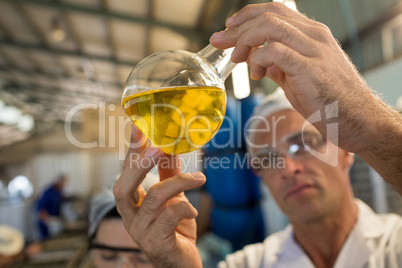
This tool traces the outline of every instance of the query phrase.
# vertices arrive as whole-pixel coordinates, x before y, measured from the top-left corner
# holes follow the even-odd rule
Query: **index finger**
[[[123,166],[123,170],[125,167],[129,165],[129,162],[133,154],[137,154],[144,150],[146,147],[147,143],[147,139],[146,137],[139,129],[135,124],[131,124],[131,130],[130,143],[126,156]]]
[[[165,154],[160,160],[158,165],[158,169],[160,178],[160,182],[166,179],[180,174],[181,172],[181,165],[180,156],[178,155],[173,155]]]
[[[139,186],[142,182],[146,175],[156,164],[162,153],[162,152],[159,148],[147,145],[147,139],[143,133],[134,125],[132,125],[132,131],[129,149],[126,156],[123,167],[123,171],[113,188],[117,208],[122,217],[127,217],[131,218],[134,214],[135,204],[139,201],[134,199],[134,193],[136,193]]]
[[[308,18],[302,14],[289,8],[285,5],[281,3],[277,2],[269,2],[271,3],[256,4],[248,5],[230,17],[226,21],[226,27],[229,28],[238,26],[249,20],[250,20],[266,12],[272,12],[282,16],[287,17],[298,20],[301,22],[314,26],[319,26],[321,24]]]
[[[130,223],[135,214],[136,205],[138,204],[139,198],[137,190],[148,172],[155,166],[162,154],[162,152],[159,148],[148,146],[145,150],[139,153],[134,153],[129,155],[128,165],[125,166],[121,175],[114,185],[113,190],[118,211],[122,217],[125,225]],[[136,201],[134,193],[137,193],[137,199]]]

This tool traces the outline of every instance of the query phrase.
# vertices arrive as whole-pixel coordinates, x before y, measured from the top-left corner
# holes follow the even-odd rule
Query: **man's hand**
[[[371,94],[364,81],[331,34],[330,30],[325,25],[307,18],[303,15],[286,7],[282,4],[275,2],[265,4],[251,5],[244,8],[227,20],[225,31],[212,35],[210,40],[211,44],[219,48],[224,48],[235,46],[232,56],[234,62],[247,61],[250,67],[252,79],[260,79],[266,76],[272,79],[284,90],[287,97],[295,109],[306,118],[315,112],[338,100],[343,100],[339,105],[340,111],[345,106],[352,107],[341,124],[363,126],[366,120],[362,117],[360,108],[368,103],[361,102],[360,99]],[[339,144],[349,151],[358,151],[364,148],[355,148],[361,144],[350,141],[350,133],[345,133],[345,137],[340,137]],[[325,135],[327,122],[323,120],[315,126]]]
[[[247,6],[226,21],[227,30],[213,34],[209,42],[216,47],[222,49],[235,46],[232,56],[232,61],[236,62],[247,61],[250,67],[252,79],[260,79],[267,76],[277,83],[283,90],[294,108],[303,116],[307,118],[319,110],[333,113],[336,118],[327,117],[313,124],[319,131],[330,139],[327,135],[327,124],[335,122],[339,125],[339,135],[332,142],[347,151],[356,153],[376,170],[402,194],[402,183],[400,179],[402,175],[402,146],[400,142],[402,138],[402,117],[373,94],[329,30],[325,25],[312,20],[280,3],[268,3]]]
[[[147,138],[134,126],[131,143],[124,165],[122,174],[116,183],[113,190],[115,195],[117,208],[123,219],[124,224],[129,233],[142,250],[148,255],[155,267],[203,267],[196,245],[196,224],[195,219],[197,212],[185,196],[183,192],[200,186],[205,183],[205,176],[199,172],[192,174],[180,174],[181,169],[179,156],[165,155],[160,149],[147,145]],[[148,172],[159,162],[159,168],[160,182],[152,186],[147,194],[140,184]]]
[[[46,210],[42,209],[40,211],[39,209],[38,216],[39,220],[45,223],[47,223],[50,218],[50,215]]]

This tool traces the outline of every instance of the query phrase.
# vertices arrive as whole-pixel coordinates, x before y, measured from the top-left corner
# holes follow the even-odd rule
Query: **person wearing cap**
[[[136,243],[132,239],[124,227],[122,219],[117,211],[114,197],[111,190],[105,189],[93,198],[90,205],[88,234],[89,236],[89,246],[94,267],[105,268],[109,267],[146,268],[154,267],[146,255],[141,251]]]

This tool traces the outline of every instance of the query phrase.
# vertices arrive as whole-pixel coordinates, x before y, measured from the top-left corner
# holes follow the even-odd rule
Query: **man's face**
[[[291,158],[285,154],[278,154],[276,164],[282,160],[283,165],[276,169],[268,168],[263,168],[260,173],[261,177],[279,206],[292,222],[298,221],[306,223],[318,220],[329,215],[341,207],[346,197],[350,196],[351,190],[348,173],[349,169],[353,162],[353,156],[328,142],[322,146],[321,150],[325,150],[326,154],[320,160],[308,153],[306,157],[300,156]],[[283,110],[270,115],[267,119],[270,125],[269,131],[261,132],[256,132],[253,138],[253,144],[258,145],[271,145],[273,149],[281,145],[286,138],[300,132],[303,128],[304,118],[294,110]],[[318,130],[311,126],[303,130],[312,133],[318,134]],[[329,163],[338,157],[338,165],[334,167],[325,163]],[[266,128],[266,124],[260,123],[257,128],[261,130]],[[260,152],[261,148],[257,148],[253,150],[253,154]],[[292,151],[290,146],[287,151]]]
[[[65,176],[63,176],[59,178],[56,184],[56,189],[60,190],[61,191],[62,191],[64,187],[65,187],[67,182],[67,177]]]

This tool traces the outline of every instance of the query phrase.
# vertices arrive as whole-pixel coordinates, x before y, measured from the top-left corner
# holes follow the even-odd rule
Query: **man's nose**
[[[288,156],[284,156],[285,160],[285,166],[283,169],[283,174],[292,176],[303,172],[304,171],[304,167],[301,161],[297,160],[294,159]]]
[[[124,263],[119,266],[121,268],[133,268],[135,267],[131,264],[127,263]]]

